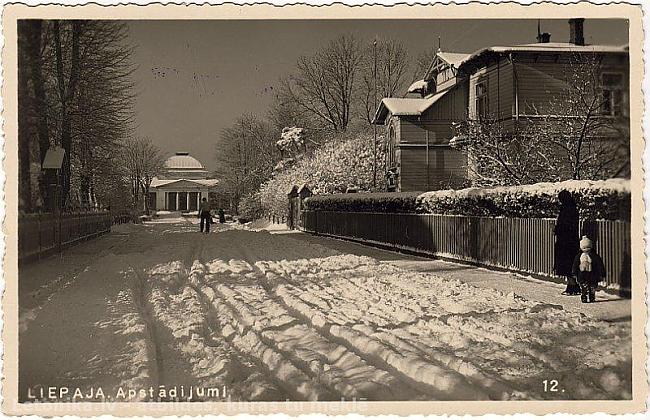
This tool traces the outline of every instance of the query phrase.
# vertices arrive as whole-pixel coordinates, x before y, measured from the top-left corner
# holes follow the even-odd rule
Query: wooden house
[[[602,116],[628,116],[629,66],[627,46],[585,45],[583,35],[576,35],[567,43],[550,43],[550,34],[540,34],[542,42],[530,44],[510,46],[496,46],[482,49],[471,55],[459,65],[459,73],[469,80],[468,117],[474,119],[489,116],[504,123],[508,126],[514,126],[517,121],[528,118],[537,118],[553,113],[553,100],[561,96],[565,92],[568,73],[576,70],[576,60],[593,60],[600,72],[600,81],[604,94],[608,98],[602,111]],[[582,34],[582,19],[571,19],[571,34]]]
[[[393,98],[384,98],[377,109],[373,123],[385,126],[387,139],[387,172],[396,175],[396,191],[421,191],[460,187],[466,183],[466,157],[462,152],[449,146],[449,140],[453,137],[452,122],[466,119],[468,106],[467,83],[456,76],[456,65],[469,55],[438,52],[424,80],[415,82],[408,90],[419,97]]]
[[[611,118],[625,122],[629,115],[629,55],[627,46],[585,45],[583,33],[583,19],[570,19],[570,42],[550,43],[550,34],[538,32],[538,43],[509,46],[495,46],[482,49],[470,55],[441,52],[437,53],[423,80],[413,84],[408,91],[421,94],[419,98],[384,98],[376,113],[374,123],[384,125],[386,129],[388,154],[387,161],[397,175],[397,191],[411,191],[453,188],[470,183],[467,170],[468,158],[457,146],[458,142],[452,126],[467,119],[478,120],[485,118],[499,122],[506,132],[553,115],[553,102],[566,90],[566,78],[576,56],[591,57],[598,65],[600,89],[603,96],[603,104],[599,113],[601,118]],[[629,162],[629,147],[623,147],[620,160]],[[613,133],[603,133],[604,138]]]

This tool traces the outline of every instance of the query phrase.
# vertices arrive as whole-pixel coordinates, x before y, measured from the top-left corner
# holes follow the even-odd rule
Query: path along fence
[[[350,212],[303,211],[300,225],[304,231],[316,234],[333,236],[451,259],[548,277],[553,276],[554,244],[554,232],[555,220],[532,218],[500,218],[421,214],[405,214]],[[603,258],[607,271],[604,287],[617,290],[624,294],[629,293],[631,276],[630,247],[630,223],[621,221],[581,221],[580,230],[595,242],[597,251]]]
[[[64,214],[59,217],[51,213],[27,214],[19,216],[18,225],[18,249],[19,263],[39,258],[53,252],[57,252],[76,243],[110,232],[113,220],[113,216],[108,212],[85,212]]]

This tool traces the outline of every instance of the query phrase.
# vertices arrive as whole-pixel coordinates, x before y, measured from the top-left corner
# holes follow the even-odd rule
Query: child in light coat
[[[582,252],[575,257],[573,264],[573,271],[581,290],[581,301],[584,303],[590,303],[595,302],[595,292],[598,284],[606,275],[604,264],[601,257],[597,254],[593,248],[593,243],[587,236],[583,236],[580,242],[580,248]]]

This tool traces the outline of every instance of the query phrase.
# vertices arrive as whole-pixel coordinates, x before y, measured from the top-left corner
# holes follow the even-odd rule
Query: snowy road
[[[197,234],[195,225],[178,223],[120,227],[109,235],[64,253],[63,259],[55,257],[21,268],[20,394],[26,400],[46,386],[90,388],[101,387],[108,399],[116,399],[118,389],[180,389],[225,388],[229,397],[236,400],[334,400],[360,398],[371,400],[597,399],[631,398],[631,351],[629,322],[610,323],[488,288],[481,288],[426,272],[411,271],[366,256],[347,254],[330,247],[300,240],[299,236],[228,228],[209,235]],[[193,395],[193,400],[223,400],[222,396]],[[157,399],[142,393],[135,400]],[[555,391],[548,388],[554,379],[558,384]]]

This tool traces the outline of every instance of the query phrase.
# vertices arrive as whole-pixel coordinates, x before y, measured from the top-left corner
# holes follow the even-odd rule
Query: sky
[[[215,170],[215,156],[219,149],[219,133],[243,113],[265,115],[270,105],[279,78],[293,71],[297,59],[302,55],[311,55],[339,35],[350,34],[365,40],[392,38],[403,42],[413,60],[422,52],[437,47],[439,36],[443,51],[470,53],[485,47],[536,42],[537,20],[506,20],[469,19],[461,20],[241,20],[164,21],[146,20],[128,21],[130,41],[134,47],[135,80],[137,88],[135,107],[136,117],[136,135],[150,138],[167,155],[184,150],[198,159],[210,170]],[[628,43],[628,23],[623,20],[588,19],[584,25],[585,42],[589,44],[622,45]],[[541,20],[541,31],[551,33],[551,42],[568,42],[569,26],[566,19],[556,20]]]

